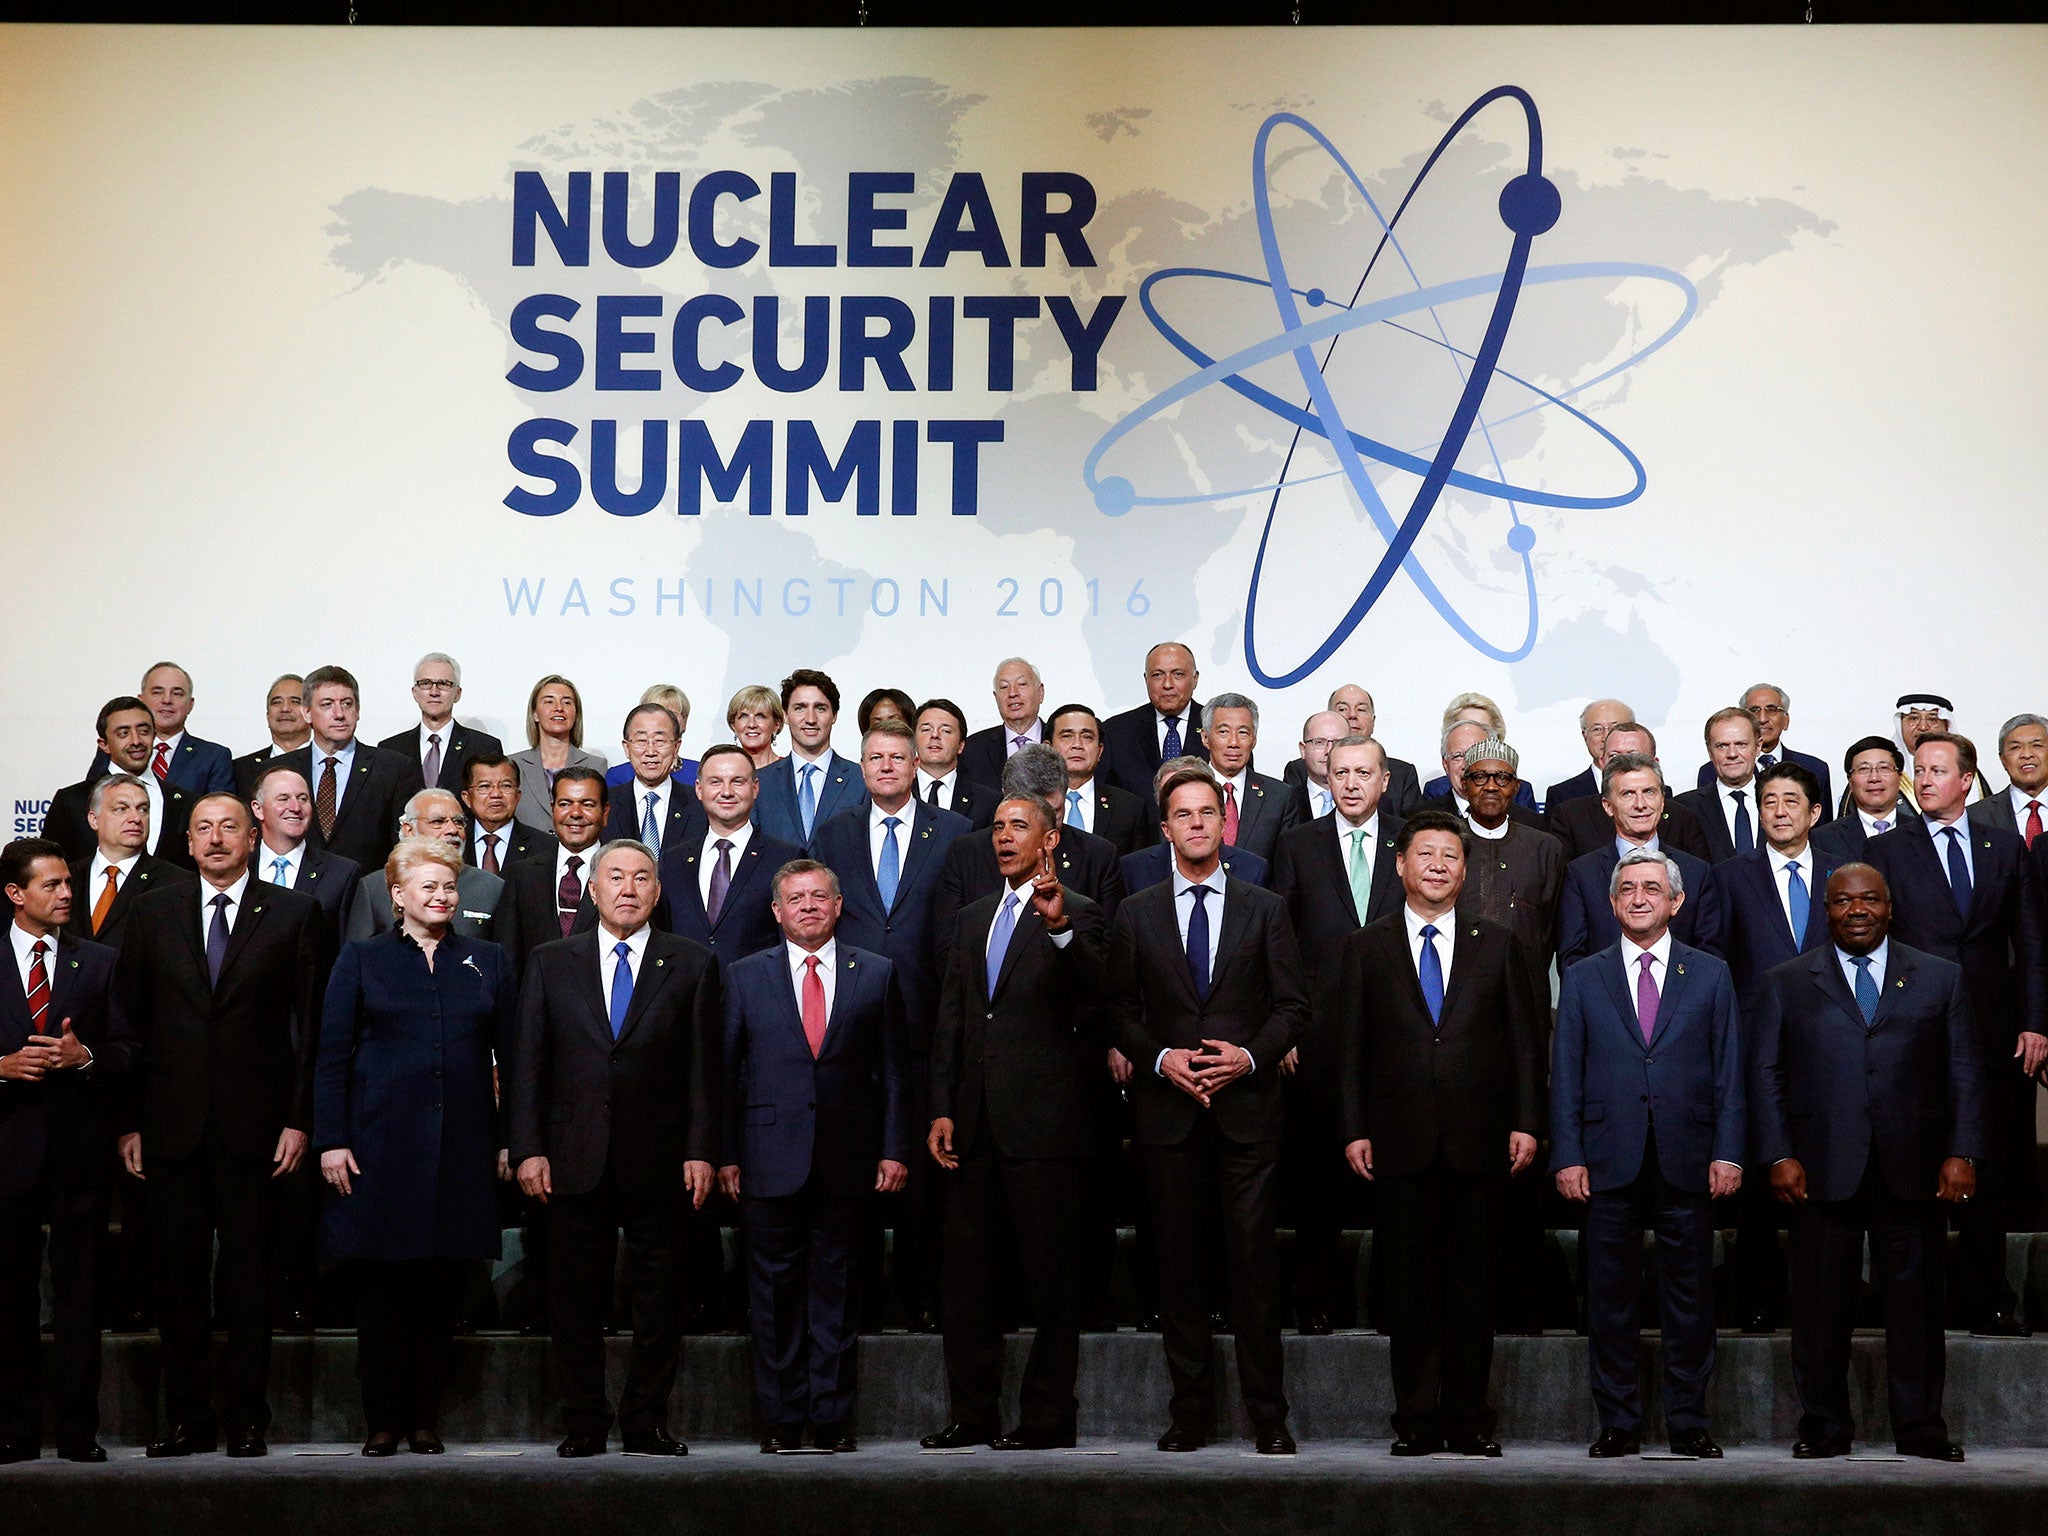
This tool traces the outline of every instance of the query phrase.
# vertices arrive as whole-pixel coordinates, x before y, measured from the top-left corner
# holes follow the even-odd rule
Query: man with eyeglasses
[[[1760,774],[1782,761],[1796,763],[1814,775],[1820,786],[1823,806],[1834,804],[1831,773],[1825,760],[1784,745],[1780,740],[1791,722],[1789,693],[1773,683],[1755,683],[1741,695],[1738,707],[1747,712],[1755,723],[1758,738],[1755,771]],[[1711,761],[1699,767],[1697,788],[1710,788],[1716,779],[1715,764]]]
[[[460,664],[444,653],[434,652],[424,656],[415,664],[412,695],[421,718],[417,727],[379,741],[378,749],[410,754],[420,763],[424,786],[459,793],[464,787],[464,765],[469,756],[480,753],[503,755],[503,744],[497,736],[457,724],[453,713],[462,696]]]
[[[634,779],[612,796],[604,840],[637,840],[654,849],[658,857],[673,837],[690,844],[700,839],[706,823],[704,813],[695,796],[677,784],[674,775],[682,734],[680,721],[666,705],[643,702],[629,712],[622,731],[622,743]]]
[[[1417,809],[1437,810],[1463,818],[1470,814],[1470,796],[1465,786],[1465,754],[1469,748],[1486,739],[1498,739],[1490,727],[1470,719],[1452,723],[1442,734],[1440,749],[1444,778],[1449,785],[1446,793],[1422,800]],[[1539,831],[1547,831],[1542,815],[1526,804],[1514,799],[1507,813],[1509,817]]]
[[[2048,811],[2048,719],[2036,713],[2022,713],[2007,720],[2000,730],[1999,755],[2009,780],[2006,790],[1970,805],[1968,813],[1972,821],[2019,833],[2032,851],[2039,840]]]
[[[1902,796],[1905,755],[1896,742],[1872,734],[1853,743],[1844,754],[1847,804],[1838,818],[1816,829],[1812,836],[1814,848],[1833,854],[1841,864],[1861,860],[1868,839],[1894,829],[1901,814],[1911,814],[1911,805]]]
[[[1618,699],[1606,698],[1590,701],[1581,711],[1579,719],[1580,734],[1590,760],[1589,765],[1575,776],[1549,787],[1543,799],[1545,816],[1554,816],[1556,807],[1573,800],[1599,798],[1599,772],[1604,763],[1607,733],[1616,725],[1633,721],[1635,716],[1631,707]]]
[[[1297,822],[1305,822],[1329,815],[1335,805],[1335,794],[1329,780],[1329,759],[1332,748],[1350,732],[1344,718],[1334,710],[1325,710],[1312,715],[1304,722],[1297,759],[1287,765],[1287,778],[1296,788]]]
[[[1312,785],[1307,760],[1310,737],[1341,738],[1348,735],[1373,738],[1376,725],[1376,706],[1372,695],[1359,684],[1346,683],[1331,691],[1324,712],[1338,715],[1338,729],[1325,729],[1326,723],[1318,723],[1314,731],[1305,725],[1302,755],[1287,763],[1283,776],[1289,784],[1303,787],[1308,791],[1309,813],[1305,820],[1328,813],[1327,800],[1319,801]],[[1422,799],[1419,776],[1413,764],[1393,756],[1385,759],[1387,781],[1383,802],[1387,814],[1399,817],[1406,814]]]

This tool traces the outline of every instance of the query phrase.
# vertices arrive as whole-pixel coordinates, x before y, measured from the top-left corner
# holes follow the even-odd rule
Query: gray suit
[[[551,809],[552,789],[548,774],[541,761],[541,750],[536,747],[509,754],[509,759],[518,769],[521,787],[520,799],[514,814],[516,821],[535,830],[552,834],[553,828]],[[601,754],[575,747],[570,753],[566,766],[593,769],[602,775],[608,767],[607,759]]]
[[[505,885],[501,877],[467,864],[462,868],[457,885],[458,907],[450,925],[454,932],[476,940],[491,941],[494,937],[492,919]],[[390,930],[394,923],[389,883],[382,869],[362,876],[348,914],[345,938],[350,941],[370,938]]]

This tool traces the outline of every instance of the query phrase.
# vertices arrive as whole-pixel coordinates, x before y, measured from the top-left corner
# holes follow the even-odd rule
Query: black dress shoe
[[[658,1427],[634,1432],[623,1437],[622,1449],[627,1454],[666,1456],[683,1456],[687,1454],[687,1446],[672,1437],[665,1427]]]
[[[1309,1310],[1299,1314],[1297,1328],[1298,1333],[1303,1336],[1330,1336],[1333,1332],[1333,1326],[1327,1313],[1319,1310]]]
[[[993,1449],[1000,1451],[1070,1449],[1076,1445],[1076,1435],[1073,1429],[1055,1430],[1020,1425],[1011,1431],[994,1439],[991,1443]]]
[[[1469,1436],[1447,1437],[1444,1448],[1453,1455],[1498,1458],[1504,1454],[1498,1441],[1487,1435],[1471,1435]]]
[[[1160,1314],[1154,1310],[1141,1314],[1137,1326],[1138,1331],[1149,1333],[1160,1333],[1162,1328]]]
[[[445,1454],[445,1444],[437,1432],[429,1429],[415,1429],[407,1436],[408,1449],[414,1454],[433,1455]]]
[[[1297,1445],[1284,1423],[1271,1425],[1257,1429],[1254,1436],[1254,1446],[1256,1453],[1263,1455],[1292,1455],[1297,1453]]]
[[[545,1321],[530,1321],[518,1326],[517,1335],[522,1338],[537,1338],[550,1336],[550,1327]]]
[[[1232,1318],[1226,1309],[1215,1309],[1209,1316],[1209,1326],[1212,1333],[1228,1335],[1234,1333]]]
[[[1589,1457],[1596,1459],[1611,1459],[1638,1456],[1642,1449],[1639,1434],[1614,1428],[1604,1428],[1589,1448]]]
[[[1741,1332],[1745,1335],[1768,1335],[1776,1331],[1766,1314],[1759,1311],[1748,1314],[1742,1319]]]
[[[0,1441],[0,1465],[9,1465],[39,1459],[41,1454],[41,1446],[37,1443],[22,1441]]]
[[[1197,1431],[1180,1425],[1172,1425],[1158,1440],[1157,1447],[1162,1452],[1180,1453],[1198,1451],[1206,1444],[1206,1437]]]
[[[1972,1325],[1970,1332],[1973,1337],[1997,1338],[2012,1337],[2022,1338],[2031,1336],[2032,1330],[2009,1311],[2001,1310],[1980,1318]]]
[[[146,1446],[145,1455],[151,1459],[173,1458],[213,1452],[217,1447],[216,1433],[211,1429],[198,1429],[188,1426],[181,1425],[173,1427],[166,1436]]]
[[[1705,1428],[1671,1432],[1669,1446],[1671,1454],[1699,1459],[1723,1459],[1723,1451]]]
[[[607,1447],[606,1435],[601,1432],[570,1432],[557,1446],[557,1457],[568,1459],[593,1457],[605,1454]]]
[[[380,1431],[371,1434],[363,1445],[361,1455],[372,1458],[386,1458],[395,1456],[398,1448],[398,1435],[394,1432]]]
[[[1813,1440],[1799,1439],[1794,1442],[1791,1453],[1794,1459],[1830,1459],[1848,1455],[1852,1446],[1847,1440]]]
[[[765,1454],[773,1454],[798,1448],[801,1443],[801,1426],[771,1426],[763,1435],[760,1444],[760,1451]]]
[[[813,1438],[815,1447],[820,1450],[826,1450],[836,1453],[851,1453],[858,1450],[857,1441],[849,1425],[837,1424],[826,1424],[813,1426]]]
[[[995,1437],[988,1429],[955,1422],[940,1430],[923,1436],[920,1441],[921,1448],[929,1450],[955,1449],[990,1444]]]
[[[927,1335],[939,1332],[941,1327],[940,1320],[935,1309],[928,1307],[921,1307],[912,1314],[909,1323],[909,1331],[914,1334]]]
[[[1396,1435],[1391,1447],[1391,1454],[1397,1457],[1425,1457],[1443,1450],[1444,1446],[1442,1439],[1423,1437],[1408,1437]]]
[[[1898,1454],[1937,1461],[1957,1463],[1965,1461],[1966,1457],[1964,1449],[1961,1445],[1945,1439],[1933,1439],[1897,1445]]]
[[[108,1459],[104,1449],[94,1441],[88,1440],[59,1445],[58,1453],[61,1459],[79,1464],[101,1464]]]
[[[226,1438],[225,1453],[229,1458],[246,1459],[268,1456],[268,1447],[262,1432],[252,1429],[230,1431]]]

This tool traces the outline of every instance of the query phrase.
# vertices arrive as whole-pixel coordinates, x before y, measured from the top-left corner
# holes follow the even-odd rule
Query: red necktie
[[[819,972],[819,960],[814,954],[805,958],[806,974],[803,984],[801,1013],[805,1036],[815,1059],[821,1052],[827,1025],[827,1018],[824,989]]]
[[[2028,805],[2028,814],[2025,829],[2025,837],[2028,848],[2031,849],[2043,829],[2040,811],[2040,804],[2038,800],[2029,800]]]
[[[160,784],[167,784],[168,776],[168,765],[167,756],[169,748],[167,742],[160,740],[155,745],[154,756],[150,766],[152,772]]]
[[[499,833],[487,832],[484,837],[484,853],[481,867],[487,872],[495,874],[500,873],[501,869],[497,848]]]
[[[32,1034],[45,1035],[44,1022],[51,1003],[51,992],[44,960],[48,947],[44,940],[38,940],[32,948],[32,961],[28,977],[27,998],[32,1021]]]
[[[1237,842],[1239,823],[1238,806],[1233,785],[1226,781],[1224,785],[1225,800],[1223,842],[1234,847]]]

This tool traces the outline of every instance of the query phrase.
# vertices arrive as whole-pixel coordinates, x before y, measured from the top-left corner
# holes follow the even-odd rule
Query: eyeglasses
[[[413,683],[414,689],[420,691],[444,691],[455,688],[457,685],[453,679],[442,679],[420,678]]]
[[[1333,748],[1341,738],[1310,738],[1304,740],[1301,744],[1303,748],[1314,747],[1326,750]]]
[[[1747,712],[1754,717],[1771,716],[1785,716],[1788,712],[1783,706],[1775,704],[1762,704],[1749,707]]]
[[[1518,775],[1511,771],[1493,771],[1468,769],[1464,776],[1465,785],[1477,787],[1506,787],[1515,783]]]

